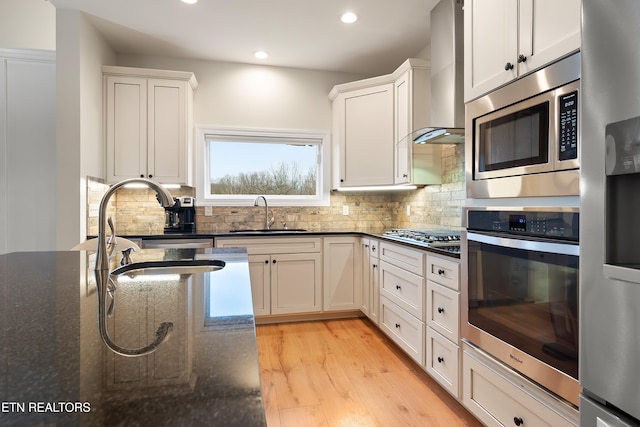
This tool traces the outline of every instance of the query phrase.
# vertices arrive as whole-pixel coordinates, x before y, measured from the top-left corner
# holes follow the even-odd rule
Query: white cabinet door
[[[518,74],[521,75],[540,68],[572,52],[580,49],[581,41],[581,0],[519,0],[519,41],[518,56],[523,55],[526,61],[518,63],[519,67]]]
[[[580,0],[555,1],[551,0],[486,0],[480,1],[466,0],[464,9],[465,27],[465,103],[530,72],[540,68],[580,48]]]
[[[379,279],[380,273],[378,251],[379,241],[367,238],[360,239],[361,245],[362,260],[361,267],[362,274],[361,311],[372,321],[377,325],[379,321],[380,299]]]
[[[195,79],[191,73],[177,72],[165,72],[161,70],[139,70],[140,76],[133,75],[137,69],[103,66],[105,91],[105,131],[107,152],[106,159],[107,182],[113,183],[130,178],[148,178],[164,183],[191,184],[191,145],[192,95]],[[180,76],[172,78],[149,78],[153,71],[161,75],[168,74]]]
[[[322,311],[321,254],[307,253],[300,254],[274,254],[271,258],[271,314],[286,314],[295,313],[318,312]]]
[[[145,78],[121,76],[106,76],[106,112],[107,178],[108,182],[116,182],[126,178],[147,177],[147,82]]]
[[[518,38],[518,3],[514,0],[484,0],[480,1],[466,0],[464,7],[464,60],[465,102],[475,98],[509,82],[517,77],[516,57]]]
[[[270,274],[271,257],[268,255],[249,255],[248,257],[252,296],[254,315],[259,316],[271,314],[271,305],[270,280],[271,272]]]
[[[149,177],[164,183],[187,183],[187,161],[187,83],[183,81],[148,79],[148,86],[148,167],[147,172]]]
[[[359,309],[361,305],[362,272],[360,268],[361,262],[361,253],[359,239],[355,237],[325,237],[323,244],[323,311]]]
[[[394,183],[399,184],[412,182],[422,184],[427,184],[432,182],[416,182],[412,173],[414,166],[412,162],[414,145],[413,144],[412,133],[431,124],[431,110],[430,69],[425,65],[409,68],[394,81],[394,123],[395,127],[394,138],[395,151],[394,156]]]
[[[340,149],[340,182],[335,186],[359,186],[392,184],[394,175],[393,166],[394,151],[393,138],[393,84],[389,83],[369,88],[351,91],[340,95],[335,101],[342,104],[336,107],[343,113],[337,118],[341,122],[339,139]]]

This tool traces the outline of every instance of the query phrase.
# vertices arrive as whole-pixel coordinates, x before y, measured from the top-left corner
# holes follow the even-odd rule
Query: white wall
[[[57,9],[57,85],[58,91],[57,104],[56,133],[57,149],[56,153],[57,175],[56,185],[57,245],[58,250],[69,249],[86,238],[86,176],[103,177],[104,154],[102,132],[102,82],[101,65],[115,63],[115,53],[81,12],[69,10]]]
[[[361,79],[363,76],[353,74],[304,70],[278,67],[180,59],[174,58],[118,54],[117,65],[134,67],[167,69],[194,72],[199,85],[194,93],[194,124],[199,125],[209,125],[293,129],[331,130],[331,106],[328,95],[334,85]]]
[[[56,46],[55,7],[47,1],[41,0],[0,0],[0,48],[55,50]]]

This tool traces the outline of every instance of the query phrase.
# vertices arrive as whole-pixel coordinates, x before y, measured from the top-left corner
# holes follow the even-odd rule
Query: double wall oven
[[[461,238],[461,260],[463,281],[462,336],[467,343],[483,351],[572,405],[579,406],[578,355],[579,351],[578,304],[579,288],[580,146],[579,115],[580,81],[580,54],[576,53],[518,80],[466,105],[465,152],[467,202],[463,212],[463,230]]]

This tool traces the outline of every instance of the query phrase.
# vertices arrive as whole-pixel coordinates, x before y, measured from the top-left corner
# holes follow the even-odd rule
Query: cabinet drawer
[[[426,275],[427,279],[431,280],[455,290],[460,291],[459,274],[459,262],[434,255],[428,254],[427,257],[427,271]]]
[[[507,426],[514,425],[515,419],[524,426],[574,427],[578,425],[578,414],[575,410],[562,415],[540,397],[543,393],[539,390],[533,390],[535,386],[523,381],[516,383],[510,380],[508,374],[504,375],[505,368],[467,348],[463,352],[463,403],[478,419],[488,426]],[[528,387],[532,389],[532,393],[528,393]]]
[[[424,312],[423,308],[424,292],[424,280],[423,278],[381,260],[380,265],[382,278],[381,279],[380,292],[421,321],[424,321]]]
[[[381,311],[380,324],[382,330],[411,357],[420,365],[424,365],[424,323],[419,320],[382,295],[380,298]]]
[[[249,255],[262,254],[305,253],[316,252],[321,252],[322,246],[320,238],[294,238],[286,237],[278,238],[257,236],[259,237],[239,238],[216,238],[215,243],[216,247],[246,247]]]
[[[394,265],[411,272],[420,276],[424,276],[424,260],[425,256],[422,251],[416,250],[399,245],[393,244],[386,242],[381,242],[379,246],[380,254],[380,259]]]
[[[427,326],[426,331],[426,366],[427,372],[458,400],[459,397],[459,374],[460,350],[459,346],[450,341],[431,328]]]
[[[427,324],[451,341],[457,344],[459,337],[459,321],[460,293],[440,285],[430,280],[427,280],[427,297],[426,318]]]

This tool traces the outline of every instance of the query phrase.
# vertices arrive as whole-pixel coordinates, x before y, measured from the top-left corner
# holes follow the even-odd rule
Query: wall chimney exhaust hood
[[[463,0],[441,0],[431,11],[431,116],[432,126],[413,132],[413,139],[415,144],[436,143],[452,144],[464,142],[464,131],[463,64]]]

